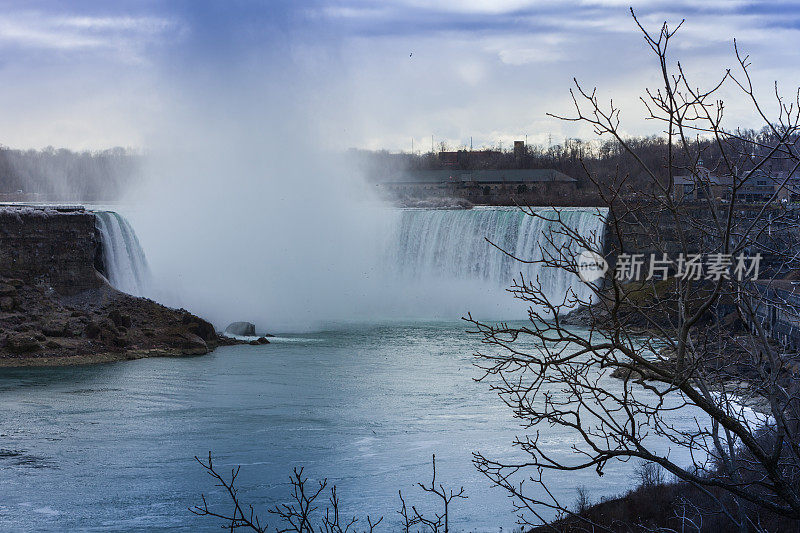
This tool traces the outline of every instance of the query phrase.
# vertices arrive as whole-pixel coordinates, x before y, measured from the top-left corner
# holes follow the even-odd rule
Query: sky
[[[623,131],[631,135],[658,134],[658,125],[644,119],[644,109],[638,98],[646,88],[658,85],[658,66],[631,18],[628,7],[633,7],[646,27],[656,31],[664,20],[674,25],[686,19],[674,42],[670,62],[681,61],[698,87],[711,82],[734,64],[733,37],[751,58],[758,91],[768,99],[776,80],[789,96],[800,82],[800,2],[727,0],[686,1],[550,0],[334,0],[260,1],[150,0],[0,1],[0,145],[18,148],[65,147],[75,149],[99,149],[116,146],[144,149],[162,140],[166,121],[207,114],[230,125],[257,115],[264,130],[269,128],[271,119],[302,122],[309,141],[338,149],[353,147],[410,151],[430,149],[431,139],[448,147],[505,145],[527,137],[530,143],[560,142],[564,137],[592,138],[588,128],[550,118],[547,113],[570,114],[569,90],[573,76],[622,108]],[[761,126],[741,96],[725,88],[728,125]]]

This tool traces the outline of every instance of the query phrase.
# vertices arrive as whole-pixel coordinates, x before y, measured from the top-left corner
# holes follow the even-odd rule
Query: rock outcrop
[[[229,335],[248,336],[255,336],[255,325],[251,323],[247,322],[234,322],[229,325],[225,329],[224,333]]]
[[[95,225],[95,214],[79,209],[68,211],[49,209],[0,207],[0,275],[21,280],[28,284],[39,284],[50,288],[63,295],[77,294],[83,291],[100,287],[102,282],[97,269],[102,270],[101,247]]]
[[[102,266],[102,254],[93,214],[82,210],[62,212],[50,209],[16,208],[0,208],[0,366],[61,365],[98,362],[168,355],[198,355],[207,353],[220,343],[220,339],[210,323],[182,309],[171,309],[148,299],[131,296],[113,288],[99,270]]]
[[[18,279],[1,278],[0,282],[15,288],[13,308],[0,311],[0,366],[58,365],[86,363],[169,355],[203,355],[217,347],[218,337],[211,324],[183,309],[172,309],[147,299],[135,297],[122,293],[107,284],[70,296],[62,296],[42,285],[29,285]]]

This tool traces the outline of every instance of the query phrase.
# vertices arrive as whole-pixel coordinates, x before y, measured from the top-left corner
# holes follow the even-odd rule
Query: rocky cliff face
[[[122,293],[110,286],[99,270],[102,264],[102,245],[95,227],[95,214],[81,210],[59,212],[51,209],[0,208],[0,366],[77,364],[163,355],[199,355],[214,349],[221,341],[211,324],[187,311],[171,309],[150,300]]]
[[[95,226],[95,214],[81,210],[57,211],[53,209],[13,208],[0,208],[0,274],[7,277],[19,279],[26,283],[49,286],[62,295],[71,295],[99,287],[102,283],[95,266],[100,264],[101,245]]]

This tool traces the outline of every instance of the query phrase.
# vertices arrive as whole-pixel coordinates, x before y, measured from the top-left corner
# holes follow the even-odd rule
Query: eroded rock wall
[[[0,366],[57,365],[79,364],[168,355],[202,355],[226,340],[219,337],[211,324],[183,309],[171,309],[148,299],[125,294],[112,287],[98,270],[102,264],[100,236],[95,229],[95,214],[81,210],[65,211],[34,208],[0,207]]]
[[[63,212],[50,209],[0,207],[0,275],[21,280],[26,283],[49,286],[61,295],[73,295],[99,286],[102,282],[96,268],[101,252],[101,245],[95,226],[95,214],[80,210]]]

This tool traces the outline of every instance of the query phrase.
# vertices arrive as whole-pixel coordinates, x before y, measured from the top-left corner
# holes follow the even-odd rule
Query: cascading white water
[[[110,283],[124,292],[148,296],[173,307],[185,307],[210,319],[220,327],[244,319],[287,331],[310,328],[321,321],[402,319],[417,320],[457,319],[468,312],[481,319],[502,320],[525,319],[528,305],[515,299],[505,291],[522,272],[528,282],[538,279],[550,299],[561,300],[571,289],[580,300],[589,300],[593,289],[565,270],[518,262],[490,245],[485,238],[520,259],[535,260],[541,258],[550,234],[556,246],[569,245],[567,237],[556,232],[556,211],[550,208],[534,208],[541,217],[534,217],[512,207],[478,207],[468,210],[410,209],[396,210],[377,206],[372,210],[353,211],[353,216],[370,222],[350,225],[348,229],[329,231],[317,221],[310,222],[301,236],[273,233],[268,246],[247,246],[219,236],[222,253],[207,255],[191,269],[186,269],[187,256],[194,249],[182,240],[155,239],[154,268],[159,283],[150,284],[150,274],[136,235],[124,217],[112,212],[98,212],[98,226],[103,236],[105,264]],[[601,248],[607,210],[592,208],[559,208],[561,222]],[[174,272],[163,272],[165,250],[173,260]],[[149,219],[135,219],[150,233],[148,243],[154,242]],[[253,227],[269,227],[265,220],[253,215]],[[330,239],[312,241],[317,231],[326,231]],[[214,279],[224,279],[226,283],[214,283]]]
[[[392,263],[398,267],[399,275],[418,279],[429,278],[478,280],[495,287],[506,288],[522,273],[527,281],[539,280],[548,297],[560,300],[570,288],[580,299],[590,299],[592,289],[567,270],[546,267],[540,264],[525,264],[502,252],[488,243],[487,239],[509,254],[524,260],[540,260],[545,249],[569,245],[577,255],[581,250],[565,235],[557,230],[560,224],[554,221],[557,214],[553,208],[533,208],[541,217],[531,216],[514,207],[477,207],[469,210],[406,209],[402,212],[391,254]],[[561,222],[600,248],[603,239],[607,210],[595,208],[558,208]],[[552,237],[552,244],[548,243],[546,235]]]
[[[97,226],[102,236],[103,255],[106,274],[111,285],[123,292],[136,296],[145,296],[150,288],[150,272],[146,259],[135,232],[126,219],[117,213],[110,211],[96,211]]]

